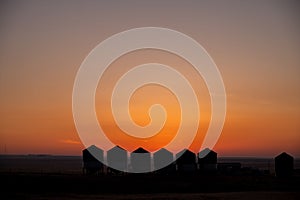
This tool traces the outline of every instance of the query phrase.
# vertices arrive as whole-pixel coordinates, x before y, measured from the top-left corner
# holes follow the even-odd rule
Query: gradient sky
[[[25,1],[7,0],[0,3],[0,90],[1,94],[0,105],[0,154],[5,153],[18,154],[39,153],[79,155],[83,147],[77,134],[72,116],[72,91],[76,73],[87,54],[100,42],[112,35],[132,28],[150,26],[164,27],[176,30],[191,36],[205,48],[218,66],[223,78],[227,94],[227,116],[222,134],[214,149],[222,156],[274,156],[284,150],[300,158],[300,15],[300,3],[296,1],[155,1]],[[143,91],[136,95],[137,100],[142,97]],[[140,106],[134,103],[133,110]],[[145,123],[140,119],[135,119],[139,123]],[[169,109],[174,111],[176,116],[176,109]],[[142,108],[134,112],[140,112]]]

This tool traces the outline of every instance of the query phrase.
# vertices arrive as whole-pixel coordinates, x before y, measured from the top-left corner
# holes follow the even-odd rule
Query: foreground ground
[[[286,199],[300,199],[300,180],[299,176],[286,179],[279,179],[273,176],[260,175],[260,176],[199,175],[171,176],[145,175],[107,176],[95,176],[56,174],[26,173],[0,173],[1,183],[1,199],[201,199]]]
[[[140,200],[182,200],[180,199],[187,200],[185,199],[192,200],[236,200],[240,199],[247,200],[283,200],[281,199],[290,200],[298,200],[300,197],[299,193],[295,192],[228,192],[226,193],[170,193],[148,194],[122,194],[124,195],[117,194],[87,195],[89,194],[83,195],[75,194],[45,195],[33,195],[25,194],[14,197],[17,199],[30,199],[37,200],[48,199],[52,200],[53,199],[70,200],[89,199],[94,200],[98,199],[115,200],[131,200],[129,199],[135,200],[139,199]]]

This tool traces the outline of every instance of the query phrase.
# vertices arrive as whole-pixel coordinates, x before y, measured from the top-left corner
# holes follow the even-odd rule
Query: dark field
[[[285,199],[298,200],[299,198],[296,193],[284,192],[237,192],[233,193],[190,193],[192,194],[186,193],[184,194],[180,193],[158,194],[136,194],[132,195],[128,194],[124,195],[62,195],[58,197],[44,195],[42,196],[35,196],[33,195],[28,198],[33,199],[39,200],[46,199],[60,199],[64,200],[68,199],[72,200],[85,199],[89,199],[94,200],[98,199],[115,200],[154,200],[152,199],[159,200],[200,200],[234,200],[238,199],[249,200],[278,200]]]
[[[82,156],[63,156],[41,155],[0,155],[0,172],[19,172],[50,173],[76,174],[82,174]],[[265,170],[269,170],[271,174],[274,173],[274,158],[242,158],[230,157],[220,157],[217,162],[240,162],[242,165],[242,167],[250,167],[256,169]],[[295,169],[300,169],[300,159],[295,159],[294,165]]]
[[[104,175],[94,176],[81,174],[81,167],[82,165],[80,157],[43,156],[1,156],[0,166],[1,188],[1,199],[276,199],[300,199],[300,176],[296,174],[290,178],[280,179],[271,174],[231,175],[215,174],[207,175],[203,174],[187,175],[177,175],[167,176],[151,174]],[[244,161],[239,158],[243,166],[265,169],[272,171],[272,161],[260,159],[253,160],[244,158]],[[229,158],[223,158],[227,163]],[[218,162],[223,162],[221,157]]]
[[[300,181],[299,177],[295,177],[287,179],[280,179],[270,176],[229,176],[217,175],[173,176],[141,175],[111,176],[107,175],[103,176],[95,176],[54,174],[11,173],[1,173],[1,182],[5,184],[1,186],[2,199],[98,199],[246,199],[300,199]]]

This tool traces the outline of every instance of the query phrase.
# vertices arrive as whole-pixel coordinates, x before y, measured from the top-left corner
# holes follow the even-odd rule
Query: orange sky
[[[201,126],[198,131],[195,141],[190,148],[195,151],[200,149],[203,138],[207,130],[211,115],[210,114],[210,97],[204,81],[192,67],[189,63],[180,57],[165,51],[149,49],[131,52],[125,55],[116,60],[106,71],[99,83],[96,95],[96,108],[98,119],[108,137],[117,144],[126,147],[130,150],[134,150],[140,146],[152,151],[158,150],[169,143],[176,133],[179,127],[181,112],[179,103],[175,95],[169,90],[161,86],[150,84],[140,88],[140,89],[135,92],[130,101],[130,109],[133,120],[138,124],[145,127],[150,121],[148,110],[153,104],[160,103],[166,110],[167,116],[167,120],[163,129],[158,134],[151,138],[141,139],[134,138],[129,136],[118,128],[114,121],[110,107],[111,105],[110,98],[114,86],[119,78],[126,72],[133,67],[145,63],[149,63],[154,60],[159,63],[171,66],[185,76],[190,81],[197,96],[201,111],[200,121],[199,125]],[[188,124],[183,124],[186,126],[191,126]],[[185,130],[190,132],[190,129]]]
[[[228,1],[217,4],[213,1],[201,2],[192,2],[169,1],[157,2],[127,1],[126,3],[106,2],[81,2],[73,1],[71,5],[67,0],[56,4],[50,1],[36,2],[3,1],[0,7],[0,88],[1,95],[0,104],[0,153],[20,154],[39,153],[80,155],[83,148],[76,131],[72,116],[72,90],[75,77],[82,61],[97,44],[113,34],[135,27],[152,26],[164,27],[180,31],[194,38],[207,50],[219,68],[225,84],[227,96],[227,115],[223,131],[215,149],[221,156],[273,156],[285,150],[296,156],[300,157],[300,59],[299,54],[300,50],[299,3],[295,1],[275,1],[271,3],[256,1],[246,2]],[[205,85],[182,59],[168,53],[150,50],[142,52],[134,52],[119,59],[111,66],[111,71],[104,76],[102,81],[108,80],[111,84],[99,85],[96,96],[96,107],[98,116],[107,115],[102,125],[110,132],[116,132],[102,103],[101,95],[109,90],[114,80],[126,68],[138,63],[154,59],[175,68],[186,75],[193,84],[201,107],[201,116],[199,136],[191,148],[196,150],[206,129],[210,113],[210,104]],[[168,90],[155,86],[148,86],[136,92],[130,102],[133,119],[142,126],[148,122],[146,111],[152,103],[158,101],[164,105],[171,117],[160,135],[166,135],[176,130],[179,112],[176,100]],[[129,149],[141,144],[155,148],[146,141],[131,141],[135,143]],[[157,136],[156,146],[167,141],[171,135],[164,139]],[[145,98],[147,94],[162,94],[157,99],[152,95]]]

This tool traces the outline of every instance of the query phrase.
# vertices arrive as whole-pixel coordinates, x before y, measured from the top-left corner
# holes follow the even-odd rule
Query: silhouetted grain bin
[[[114,147],[108,151],[107,152],[107,159],[108,167],[109,165],[108,171],[114,173],[119,173],[120,171],[125,172],[123,171],[127,171],[127,164],[128,166],[127,157],[127,151],[121,147],[120,146],[116,146]]]
[[[198,153],[198,158],[199,170],[205,172],[215,172],[217,169],[217,153],[207,148]]]
[[[290,155],[284,152],[279,155],[275,157],[275,172],[277,177],[288,177],[293,175],[294,165],[294,158]]]
[[[197,168],[196,158],[196,154],[192,152],[189,150],[184,150],[176,154],[176,161],[177,169],[179,173],[192,173],[196,172]]]
[[[89,174],[91,174],[103,172],[104,165],[103,164],[104,157],[103,154],[103,150],[100,149],[94,145],[93,145],[82,151],[83,157],[83,172]]]
[[[131,172],[138,173],[140,173],[149,172],[151,168],[151,157],[150,152],[140,147],[141,148],[139,148],[135,150],[130,154],[131,166]]]
[[[153,154],[154,166],[154,170],[158,170],[156,172],[160,174],[168,175],[169,174],[174,174],[176,171],[176,167],[173,156],[173,153],[163,148]],[[170,163],[167,165],[166,167],[166,163]]]

